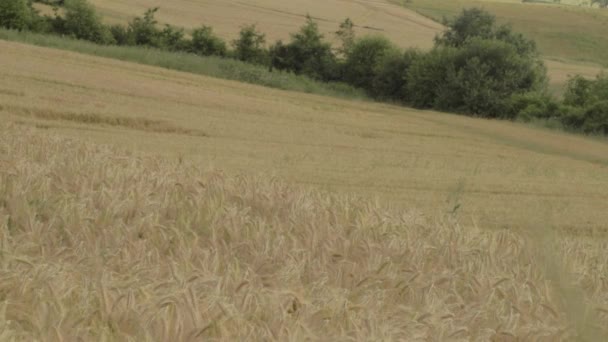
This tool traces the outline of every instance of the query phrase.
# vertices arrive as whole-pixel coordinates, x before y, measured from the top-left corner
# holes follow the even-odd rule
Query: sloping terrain
[[[604,63],[606,49],[601,47],[608,17],[598,12],[575,8],[544,5],[527,7],[514,3],[497,3],[471,0],[447,1],[417,1],[406,4],[413,10],[403,7],[399,1],[333,0],[328,1],[316,0],[257,0],[249,1],[227,0],[208,0],[204,1],[180,0],[171,1],[149,0],[124,1],[108,0],[91,0],[107,21],[124,23],[149,8],[160,7],[157,17],[160,22],[190,28],[206,25],[212,26],[217,34],[229,41],[236,38],[241,26],[254,23],[266,34],[268,43],[281,39],[285,40],[303,24],[307,14],[314,16],[327,39],[332,40],[339,25],[346,17],[350,17],[358,27],[358,35],[381,34],[403,48],[414,47],[425,49],[432,47],[434,37],[444,29],[438,22],[442,17],[456,15],[464,6],[482,6],[496,14],[501,22],[512,22],[516,29],[537,40],[544,55],[555,60],[548,61],[548,67],[551,78],[551,91],[558,93],[562,90],[568,77],[577,74],[593,77],[602,70],[596,65]],[[582,65],[579,61],[590,61],[596,64]]]
[[[53,341],[80,340],[194,341],[207,340],[393,340],[417,338],[427,340],[566,340],[574,338],[599,338],[605,329],[606,297],[605,270],[599,271],[590,260],[607,257],[600,244],[569,239],[539,246],[508,230],[494,232],[447,222],[429,222],[405,210],[387,210],[367,200],[327,194],[285,184],[273,178],[228,177],[199,163],[179,162],[71,140],[5,123],[0,126],[0,236],[3,251],[0,261],[0,292],[2,296],[0,339]],[[559,248],[578,278],[565,276],[560,266],[551,265],[552,248]],[[573,278],[585,292],[570,289]]]
[[[431,216],[453,213],[463,220],[494,228],[536,229],[540,227],[588,234],[606,230],[608,189],[608,145],[605,141],[534,129],[511,123],[488,121],[386,105],[293,93],[66,52],[0,41],[0,116],[2,120],[43,127],[64,135],[154,152],[219,167],[231,173],[272,173],[294,182],[342,192],[381,196],[382,201],[415,208]]]
[[[440,20],[444,17],[450,18],[459,14],[463,8],[476,6],[482,7],[495,15],[500,23],[510,23],[515,29],[536,41],[542,54],[549,58],[555,58],[573,62],[590,62],[599,65],[608,66],[608,37],[605,33],[608,29],[608,10],[578,6],[541,3],[524,3],[520,1],[464,0],[418,0],[404,4],[409,8],[436,20]]]
[[[193,28],[205,24],[213,27],[218,34],[228,40],[234,39],[243,25],[256,24],[261,31],[267,34],[267,41],[272,42],[279,39],[289,39],[289,34],[297,31],[304,23],[307,13],[318,20],[321,31],[325,33],[328,39],[333,39],[333,34],[344,19],[350,17],[358,27],[358,34],[381,34],[388,37],[397,44],[404,47],[415,46],[422,48],[431,47],[433,37],[443,29],[441,25],[423,16],[397,5],[383,1],[343,0],[322,1],[318,0],[251,0],[247,1],[233,0],[207,0],[203,1],[181,0],[168,1],[154,0],[121,1],[113,0],[91,0],[104,16],[123,22],[136,15],[141,15],[146,8],[161,7],[157,18],[162,22],[188,28]]]

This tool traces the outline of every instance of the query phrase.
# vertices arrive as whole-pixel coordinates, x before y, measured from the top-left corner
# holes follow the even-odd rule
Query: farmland
[[[297,339],[327,337],[359,339],[396,339],[414,335],[424,338],[482,338],[522,336],[552,340],[601,336],[605,309],[605,245],[608,148],[607,142],[510,124],[276,90],[15,43],[1,42],[1,178],[3,201],[0,212],[4,251],[1,288],[12,299],[2,310],[4,337],[52,338],[58,340],[76,338],[159,340],[171,337],[235,339],[246,338]]]
[[[190,29],[203,25],[211,25],[220,36],[229,41],[236,38],[241,25],[256,24],[260,30],[266,34],[268,43],[280,39],[285,40],[303,24],[307,13],[317,19],[321,31],[332,41],[340,22],[349,16],[355,22],[357,35],[384,35],[399,46],[405,48],[413,47],[427,49],[432,46],[434,36],[444,29],[438,22],[443,16],[450,17],[456,15],[463,7],[481,5],[497,15],[499,21],[512,23],[517,31],[524,33],[537,41],[541,51],[546,58],[551,82],[551,91],[560,94],[568,77],[577,74],[592,77],[599,73],[607,58],[608,50],[602,47],[608,46],[605,35],[608,16],[602,11],[580,7],[469,0],[451,1],[417,1],[406,4],[411,10],[402,6],[400,1],[299,1],[256,0],[246,2],[217,0],[206,1],[204,7],[195,1],[178,0],[169,2],[150,0],[122,1],[92,0],[108,23],[123,23],[142,13],[148,8],[159,6],[158,18],[160,22]]]
[[[38,45],[71,46],[63,50],[0,40],[0,294],[0,340],[135,340],[139,341],[194,340],[500,340],[604,340],[608,334],[608,239],[608,142],[605,138],[576,135],[515,122],[487,120],[374,102],[350,93],[341,98],[320,95],[337,95],[317,84],[310,95],[295,87],[303,80],[284,74],[288,91],[205,76],[214,74],[214,60],[151,50],[107,47],[58,39]],[[255,1],[256,8],[235,2],[211,2],[208,21],[224,35],[234,35],[225,18],[228,4],[246,21],[256,17],[276,39],[299,26],[304,2]],[[320,2],[308,1],[310,11],[331,31],[346,12],[362,26],[385,25],[385,31],[400,37],[394,14],[418,24],[426,19],[403,8],[378,2],[348,1],[345,13],[331,10]],[[199,18],[194,2],[173,1],[161,20],[194,28]],[[159,3],[98,1],[96,6],[119,22]],[[572,64],[565,59],[548,61],[555,88],[571,73],[583,71],[589,77],[599,69],[591,64]],[[428,31],[420,31],[418,47],[431,42],[437,25],[428,20]],[[169,56],[180,56],[171,65],[186,71],[200,60],[203,65],[189,73],[161,68]],[[114,59],[90,55],[102,51]],[[359,27],[359,34],[375,30]]]

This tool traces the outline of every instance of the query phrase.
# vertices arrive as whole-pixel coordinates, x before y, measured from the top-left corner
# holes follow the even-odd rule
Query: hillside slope
[[[323,1],[319,0],[251,0],[247,1],[229,0],[214,0],[202,1],[180,0],[167,1],[155,0],[118,1],[113,0],[91,0],[103,15],[117,21],[123,22],[136,15],[141,15],[146,8],[161,7],[158,18],[161,22],[188,28],[193,28],[204,24],[212,26],[219,35],[229,40],[234,39],[243,25],[256,24],[261,31],[267,34],[267,41],[272,42],[279,39],[285,40],[304,23],[306,15],[309,14],[318,20],[321,30],[329,39],[333,39],[333,34],[344,19],[350,17],[358,27],[358,34],[384,34],[397,44],[404,47],[416,46],[422,48],[430,48],[433,37],[442,29],[441,25],[423,16],[402,7],[384,1],[342,0]]]
[[[273,173],[290,181],[348,193],[380,196],[382,201],[417,208],[430,215],[453,213],[467,222],[475,221],[487,227],[534,229],[539,227],[589,233],[607,230],[608,145],[605,141],[534,129],[511,123],[490,121],[364,102],[355,102],[282,91],[67,52],[0,41],[0,118],[5,121],[37,126],[65,135],[199,161],[231,172]]]
[[[596,314],[606,312],[605,270],[597,270],[592,261],[607,257],[601,243],[568,239],[538,245],[513,232],[464,227],[452,222],[426,221],[406,210],[388,210],[366,199],[332,195],[286,184],[273,178],[248,176],[228,177],[203,165],[175,161],[77,141],[2,123],[0,127],[0,236],[3,250],[0,266],[0,290],[6,298],[0,311],[0,336],[1,340],[98,341],[303,340],[401,340],[416,337],[426,340],[599,340],[606,331],[605,317]],[[551,265],[565,260],[565,267]]]
[[[402,6],[401,2],[385,0],[375,1],[353,0],[296,0],[292,1],[272,0],[256,0],[250,1],[222,0],[200,1],[178,0],[168,2],[157,0],[117,1],[113,0],[91,0],[107,21],[124,23],[134,16],[142,14],[146,9],[158,6],[160,10],[157,16],[160,22],[193,29],[203,24],[212,26],[220,36],[229,41],[236,38],[242,25],[255,24],[266,34],[268,43],[281,39],[285,40],[303,24],[307,14],[314,16],[327,39],[332,40],[340,22],[349,16],[358,26],[357,31],[358,35],[377,34],[384,35],[403,48],[415,47],[426,49],[432,47],[434,36],[443,30],[442,25],[430,18],[440,21],[443,15],[450,16],[457,14],[463,6],[482,6],[497,14],[500,21],[512,22],[517,30],[525,33],[538,41],[542,52],[552,60],[547,63],[551,80],[551,90],[556,93],[561,92],[569,76],[580,74],[586,77],[594,77],[602,70],[594,64],[584,65],[573,63],[572,60],[584,60],[602,64],[607,59],[601,54],[604,49],[598,48],[605,39],[601,32],[605,32],[604,18],[583,10],[557,7],[524,7],[513,3],[495,3],[471,0],[430,2],[422,0],[406,4],[410,9]],[[595,26],[586,27],[588,21]],[[549,13],[543,15],[546,8]],[[565,28],[563,22],[569,23]]]

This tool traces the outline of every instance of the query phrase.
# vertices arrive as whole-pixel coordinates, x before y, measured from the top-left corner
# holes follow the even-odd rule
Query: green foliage
[[[171,51],[185,51],[188,47],[188,42],[185,37],[184,29],[175,27],[170,25],[165,25],[164,29],[159,33],[159,46],[164,49]]]
[[[596,134],[601,134],[608,135],[608,100],[604,100],[596,103],[587,108],[584,113],[584,122],[582,125],[582,129],[585,133]]]
[[[516,94],[521,94],[533,91],[541,91],[545,72],[539,65],[518,54],[515,46],[499,41],[474,38],[456,52],[448,65],[445,81],[441,84],[433,107],[444,110],[453,110],[486,117],[499,117],[504,107],[504,100]]]
[[[66,0],[64,5],[65,11],[65,16],[63,20],[63,33],[74,37],[74,38],[86,40],[101,44],[109,44],[115,42],[108,28],[101,23],[101,19],[97,14],[93,6],[87,3],[86,0]]]
[[[287,44],[283,44],[280,40],[270,48],[271,67],[276,69],[289,71],[299,74],[307,75],[313,78],[327,81],[337,79],[339,73],[336,58],[333,54],[331,49],[331,45],[323,40],[323,36],[320,32],[317,25],[313,20],[309,16],[305,25],[296,33],[291,35],[291,41]]]
[[[431,108],[493,118],[500,117],[514,117],[515,115],[509,107],[509,99],[515,95],[533,92],[542,92],[546,87],[546,71],[542,62],[537,55],[535,45],[520,35],[513,33],[508,26],[496,27],[494,17],[482,9],[473,9],[465,10],[453,21],[447,23],[448,29],[440,36],[436,38],[436,45],[434,49],[414,63],[410,69],[407,85],[412,105],[423,108]]]
[[[226,43],[220,38],[215,35],[212,28],[207,26],[202,26],[202,27],[195,29],[192,34],[192,39],[190,45],[190,52],[194,53],[201,56],[226,56],[227,50]]]
[[[132,32],[129,28],[122,25],[113,25],[108,28],[113,37],[117,45],[135,45],[135,38]]]
[[[564,97],[564,103],[568,105],[575,106],[586,107],[600,101],[608,100],[608,77],[604,75],[600,75],[594,80],[590,80],[586,79],[581,76],[575,76],[569,80]]]
[[[547,95],[540,93],[528,93],[524,94],[518,94],[511,97],[508,102],[504,112],[502,114],[502,118],[509,119],[516,119],[527,122],[532,121],[535,119],[542,119],[561,118],[563,111],[560,104]]]
[[[29,28],[31,22],[32,16],[31,8],[27,0],[0,0],[0,27],[9,28],[7,29],[25,30]]]
[[[444,20],[444,24],[448,29],[442,33],[442,35],[436,37],[435,41],[437,45],[456,47],[461,47],[471,38],[476,37],[486,39],[490,39],[494,38],[495,22],[496,21],[494,16],[480,8],[463,9],[460,15],[451,21]]]
[[[340,47],[336,50],[340,56],[345,57],[349,54],[355,42],[355,36],[354,25],[353,21],[349,18],[347,18],[340,24],[339,29],[335,34],[340,43]]]
[[[156,7],[147,10],[142,17],[135,17],[129,24],[127,31],[133,37],[127,39],[128,42],[132,42],[136,45],[140,45],[154,47],[160,47],[161,43],[160,38],[161,33],[157,26],[158,23],[155,18],[155,14],[160,8]]]
[[[381,99],[401,102],[406,103],[410,101],[409,94],[407,87],[407,82],[409,70],[412,65],[417,59],[421,57],[422,53],[414,49],[409,49],[403,53],[393,50],[384,56],[377,64],[374,70],[374,76],[370,93],[377,98]]]
[[[450,47],[440,47],[434,49],[415,60],[410,67],[407,77],[406,84],[409,101],[414,107],[421,108],[432,108],[435,104],[439,89],[444,85],[449,70],[457,52],[457,49]]]
[[[386,55],[393,53],[398,53],[398,48],[392,44],[389,40],[381,36],[368,36],[355,41],[346,57],[343,76],[345,81],[355,86],[371,91],[373,87],[373,81],[375,77],[375,73],[380,63]]]
[[[493,15],[482,9],[478,8],[472,8],[468,9],[464,9],[458,17],[451,21],[446,21],[445,24],[448,28],[441,36],[436,37],[435,41],[437,45],[456,47],[462,47],[468,43],[471,39],[478,38],[490,40],[499,40],[507,43],[515,47],[519,55],[524,56],[533,57],[538,55],[537,48],[535,42],[526,38],[521,34],[513,32],[512,28],[508,25],[496,26],[496,19]]]
[[[265,64],[267,54],[264,48],[265,41],[265,34],[258,31],[255,25],[247,25],[249,26],[242,27],[238,39],[233,41],[234,51],[234,55],[236,59],[247,62],[258,64]]]

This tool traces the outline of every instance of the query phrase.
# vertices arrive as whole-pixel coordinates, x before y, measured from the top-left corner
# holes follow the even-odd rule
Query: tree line
[[[434,47],[429,51],[414,49],[403,50],[382,36],[356,37],[353,23],[349,18],[342,22],[335,33],[339,44],[334,48],[320,31],[316,22],[310,16],[299,30],[291,35],[289,40],[267,44],[265,35],[252,25],[242,27],[238,38],[229,43],[217,36],[212,27],[203,25],[188,33],[182,28],[169,25],[160,25],[155,18],[158,8],[151,8],[125,25],[105,25],[93,6],[83,0],[44,0],[55,7],[54,15],[40,15],[29,0],[13,0],[0,2],[0,26],[11,29],[61,35],[107,45],[139,46],[206,56],[218,56],[266,66],[270,71],[287,72],[306,76],[319,81],[343,82],[365,90],[373,98],[423,109],[433,109],[480,117],[527,121],[538,120],[554,123],[564,128],[592,134],[608,134],[608,77],[600,75],[594,81],[577,76],[570,79],[563,100],[557,100],[548,94],[546,69],[541,59],[535,42],[516,32],[509,25],[498,25],[493,15],[479,8],[464,9],[455,19],[445,22],[446,30],[435,38]]]

